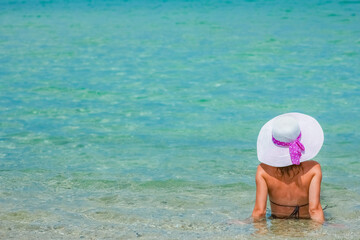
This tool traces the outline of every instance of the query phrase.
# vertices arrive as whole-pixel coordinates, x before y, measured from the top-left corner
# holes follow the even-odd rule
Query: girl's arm
[[[264,176],[265,172],[263,168],[262,168],[260,164],[257,169],[256,178],[255,176],[256,184],[256,196],[255,205],[252,214],[252,218],[256,221],[261,219],[265,217],[266,213],[267,196],[268,192],[268,188],[265,180],[263,176]]]
[[[322,174],[320,164],[318,164],[313,167],[314,172],[315,172],[310,183],[309,190],[309,212],[311,219],[317,222],[322,223],[326,220],[324,220],[324,215],[322,207],[320,203],[320,191],[322,178]]]

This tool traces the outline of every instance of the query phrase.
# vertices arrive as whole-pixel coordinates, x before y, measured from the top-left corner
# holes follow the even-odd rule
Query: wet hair
[[[294,177],[295,176],[303,170],[303,168],[301,164],[299,165],[292,165],[284,167],[278,167],[277,169],[280,176],[283,177],[286,175],[290,177]]]

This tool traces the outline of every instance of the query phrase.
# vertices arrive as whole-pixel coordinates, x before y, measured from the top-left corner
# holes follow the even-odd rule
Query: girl
[[[317,222],[324,223],[324,216],[320,201],[320,191],[322,176],[320,164],[315,161],[311,160],[317,155],[321,148],[324,140],[323,130],[317,121],[313,118],[307,115],[299,113],[288,113],[276,117],[267,122],[261,129],[257,141],[257,152],[258,158],[261,163],[257,169],[256,178],[256,199],[254,208],[252,213],[252,217],[255,221],[264,218],[266,213],[267,196],[269,195],[272,217],[275,218],[310,218]]]

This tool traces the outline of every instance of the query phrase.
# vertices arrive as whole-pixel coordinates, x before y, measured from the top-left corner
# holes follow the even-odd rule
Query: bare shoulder
[[[265,172],[264,167],[264,163],[263,165],[262,163],[258,165],[256,174],[259,175],[263,175]]]
[[[276,170],[276,168],[262,163],[260,165],[259,163],[257,170],[257,174],[258,174],[264,177],[268,176],[273,175],[275,170]]]
[[[305,172],[305,173],[309,173],[313,175],[314,174],[321,174],[321,167],[319,163],[313,160],[309,160],[311,161],[306,161],[302,163],[303,168]]]
[[[268,174],[266,169],[267,167],[267,165],[261,163],[261,164],[258,165],[256,174],[255,179],[257,183],[265,183],[266,179],[268,178]]]

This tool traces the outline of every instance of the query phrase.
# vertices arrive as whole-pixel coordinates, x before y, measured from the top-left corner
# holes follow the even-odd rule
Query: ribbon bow
[[[293,164],[298,165],[300,165],[300,159],[302,155],[302,152],[306,151],[304,145],[300,142],[301,134],[301,132],[295,141],[289,142],[283,142],[276,140],[273,136],[272,139],[273,143],[279,146],[288,147],[289,147],[289,151],[291,160]]]

